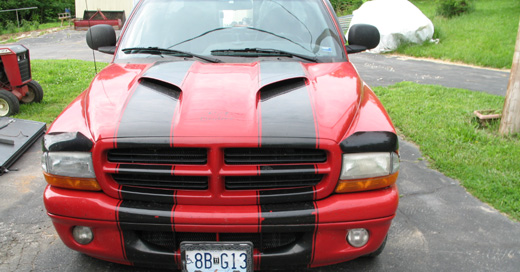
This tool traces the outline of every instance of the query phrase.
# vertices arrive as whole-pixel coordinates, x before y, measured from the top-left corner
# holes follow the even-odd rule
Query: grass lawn
[[[30,29],[19,28],[15,28],[15,32],[9,32],[9,33],[5,30],[4,29],[0,29],[0,44],[5,43],[12,43],[17,42],[17,39],[20,35],[25,34],[29,34],[33,32],[39,32],[41,33],[37,35],[42,35],[42,34],[52,30],[53,29],[62,29],[68,27],[68,23],[64,23],[64,26],[62,27],[60,22],[50,22],[52,23],[47,23],[41,24],[36,28],[33,26],[30,27]]]
[[[84,90],[87,88],[95,74],[93,62],[74,60],[31,60],[32,78],[40,83],[44,91],[44,97],[42,103],[24,104],[20,104],[20,113],[13,117],[22,119],[26,119],[44,122],[50,124],[69,103]],[[97,64],[99,70],[107,65],[107,63],[98,63]]]
[[[377,87],[375,91],[389,113],[395,125],[404,138],[418,144],[425,157],[429,158],[432,167],[453,178],[459,180],[464,187],[475,196],[515,219],[520,221],[520,170],[518,158],[520,158],[520,141],[518,137],[503,138],[497,135],[499,123],[492,124],[487,128],[481,128],[472,115],[474,110],[491,109],[502,110],[505,98],[484,93],[429,85],[421,85],[409,82],[405,82],[388,87]]]
[[[519,25],[520,13],[520,0],[475,0],[475,10],[470,13],[448,19],[436,15],[437,1],[427,0],[411,0],[433,23],[435,28],[434,38],[440,38],[440,44],[409,45],[401,47],[397,53],[413,56],[432,58],[450,61],[455,61],[482,66],[498,68],[511,68],[515,43]]]

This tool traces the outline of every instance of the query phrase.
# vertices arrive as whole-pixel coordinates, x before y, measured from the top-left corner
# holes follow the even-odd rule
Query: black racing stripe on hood
[[[185,78],[187,74],[194,62],[192,61],[183,61],[179,62],[158,62],[148,69],[140,78],[148,78],[157,80],[161,81],[180,87]]]
[[[296,146],[310,148],[317,148],[317,134],[314,113],[314,109],[312,103],[307,84],[306,72],[300,62],[260,62],[260,68],[260,106],[259,124],[260,134],[259,145],[265,147]]]
[[[260,65],[261,78],[260,85],[262,87],[277,82],[293,78],[306,78],[305,72],[302,66],[299,62],[261,62]]]
[[[260,90],[261,116],[261,138],[260,143],[262,147],[273,146],[277,146],[284,142],[283,138],[297,138],[302,139],[299,141],[289,141],[295,145],[304,146],[310,148],[316,148],[317,136],[313,109],[307,87],[302,79],[298,80],[291,79],[269,85]],[[289,143],[290,146],[294,145]]]
[[[117,133],[117,138],[154,137],[170,137],[172,129],[172,119],[179,100],[180,90],[175,86],[167,84],[159,84],[156,82],[148,80],[142,80],[135,90],[126,106],[122,115]]]

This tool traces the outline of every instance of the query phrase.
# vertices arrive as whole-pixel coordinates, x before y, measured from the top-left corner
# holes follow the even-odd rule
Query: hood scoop
[[[142,78],[139,83],[140,87],[144,87],[147,89],[155,91],[168,96],[176,100],[178,100],[180,96],[181,92],[181,89],[175,85],[159,80],[150,78]]]
[[[194,62],[192,61],[185,61],[181,62],[157,62],[144,73],[141,77],[141,79],[149,79],[159,81],[173,85],[179,87],[181,86],[188,72],[192,66]]]
[[[317,148],[317,127],[312,99],[309,93],[309,89],[307,85],[307,79],[303,77],[295,77],[269,84],[260,89],[260,119],[261,121],[260,146],[265,147],[279,147],[289,143],[287,139],[290,139],[290,145],[305,148]]]
[[[145,78],[141,78],[133,93],[127,103],[120,120],[119,126],[116,133],[118,138],[120,138],[118,145],[121,147],[120,143],[122,138],[145,137],[166,137],[171,135],[172,118],[178,104],[181,92],[180,88],[176,86],[157,79]]]
[[[270,84],[261,88],[259,92],[260,92],[260,97],[261,101],[266,101],[272,98],[283,95],[288,93],[305,87],[306,83],[306,78],[300,77],[294,78],[284,80]]]

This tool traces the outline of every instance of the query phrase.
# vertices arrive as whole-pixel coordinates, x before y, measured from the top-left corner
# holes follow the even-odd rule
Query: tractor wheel
[[[18,113],[19,109],[19,102],[16,96],[10,92],[6,90],[0,90],[0,117],[9,116]]]
[[[32,102],[39,103],[43,98],[43,90],[41,86],[37,81],[33,80],[32,80],[27,83],[27,85],[29,90],[28,91],[24,97],[22,97],[21,102],[26,104],[29,103],[34,103]]]

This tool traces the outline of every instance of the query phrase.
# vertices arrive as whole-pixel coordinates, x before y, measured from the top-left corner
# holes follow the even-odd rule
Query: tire
[[[40,84],[36,81],[32,80],[27,83],[27,85],[29,90],[28,91],[24,97],[22,97],[21,102],[25,104],[30,103],[40,103],[43,98],[43,89]]]
[[[387,240],[388,236],[389,235],[387,235],[384,240],[380,247],[375,251],[364,256],[362,257],[370,258],[374,258],[380,255],[383,251],[386,245]]]
[[[19,102],[16,96],[10,92],[6,90],[0,90],[0,117],[9,116],[13,115],[19,112]]]

